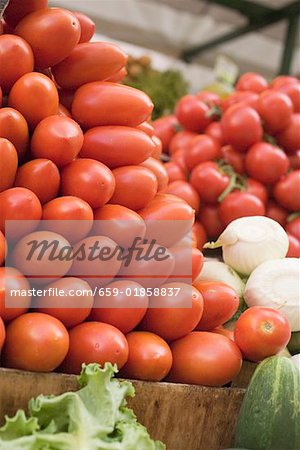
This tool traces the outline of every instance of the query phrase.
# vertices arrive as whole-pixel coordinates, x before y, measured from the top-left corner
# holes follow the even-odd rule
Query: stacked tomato
[[[300,256],[300,225],[299,221],[300,199],[300,83],[297,78],[290,76],[279,76],[270,83],[263,77],[254,73],[248,73],[241,76],[236,85],[235,91],[223,101],[214,93],[204,91],[194,95],[187,95],[178,102],[174,115],[159,119],[153,123],[157,135],[162,140],[164,152],[170,155],[170,161],[165,165],[171,181],[165,192],[175,193],[185,199],[198,212],[195,231],[200,249],[207,238],[215,239],[232,220],[240,217],[254,215],[265,215],[276,220],[285,227],[289,235],[290,245],[288,256]]]

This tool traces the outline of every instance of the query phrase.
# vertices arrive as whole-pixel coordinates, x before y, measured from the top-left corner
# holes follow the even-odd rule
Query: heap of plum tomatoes
[[[290,76],[279,76],[269,83],[264,77],[255,73],[246,73],[240,77],[233,92],[223,100],[215,93],[203,91],[195,95],[187,95],[180,99],[173,115],[160,118],[153,123],[156,135],[161,139],[164,152],[169,155],[170,160],[165,165],[171,182],[164,192],[176,194],[188,201],[197,212],[197,219],[194,226],[200,250],[207,239],[216,239],[231,221],[239,217],[255,215],[265,215],[279,222],[287,231],[290,242],[288,257],[300,257],[300,103],[300,83],[297,78]]]

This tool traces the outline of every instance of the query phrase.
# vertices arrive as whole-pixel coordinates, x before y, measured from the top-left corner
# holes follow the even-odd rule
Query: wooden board
[[[219,450],[231,447],[237,416],[246,390],[238,388],[213,388],[167,383],[158,383],[133,381],[136,391],[136,397],[129,400],[129,406],[133,408],[140,422],[146,426],[153,438],[162,440],[167,446],[167,450]],[[57,394],[78,389],[75,376],[54,373],[44,374],[25,372],[7,369],[0,369],[0,419],[2,424],[5,414],[12,415],[20,408],[26,409],[29,399],[40,394]]]

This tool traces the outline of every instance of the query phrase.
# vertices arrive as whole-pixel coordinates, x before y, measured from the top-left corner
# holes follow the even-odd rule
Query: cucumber
[[[300,450],[300,372],[295,366],[290,358],[279,356],[274,356],[264,360],[257,368],[251,380],[245,395],[237,422],[235,437],[235,446],[258,450]]]
[[[300,353],[300,331],[298,331],[292,333],[291,338],[287,346],[289,351],[292,355]]]

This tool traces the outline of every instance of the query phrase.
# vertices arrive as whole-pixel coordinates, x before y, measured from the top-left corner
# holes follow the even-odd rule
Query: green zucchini
[[[300,372],[295,366],[290,358],[279,356],[274,356],[264,360],[257,368],[251,380],[245,395],[238,418],[235,436],[235,443],[236,447],[242,447],[255,450],[300,450]]]

